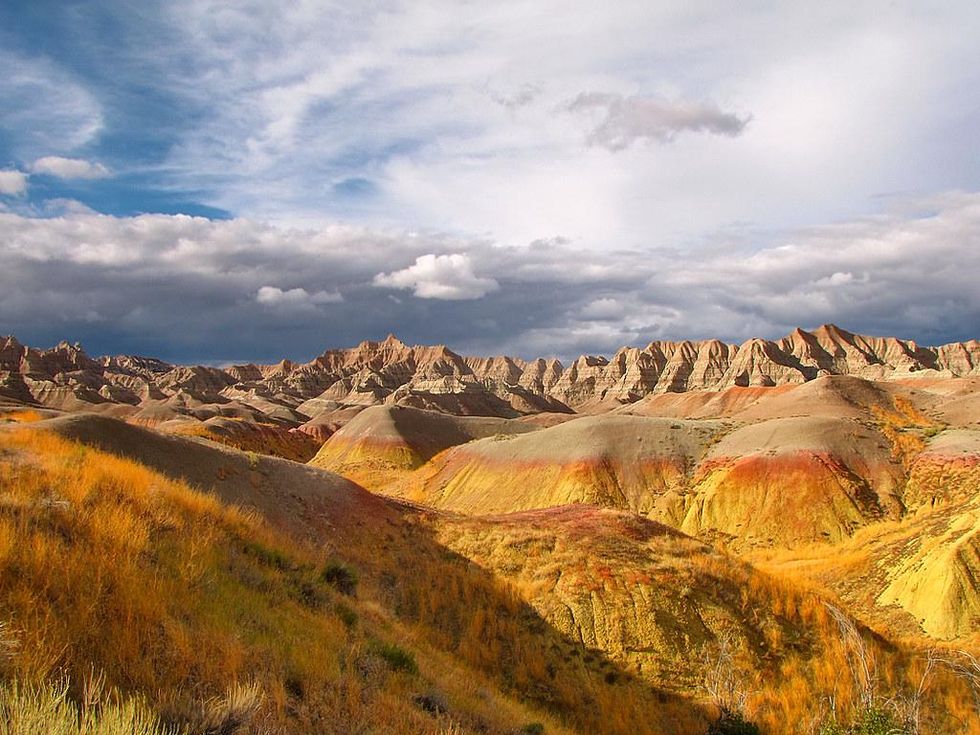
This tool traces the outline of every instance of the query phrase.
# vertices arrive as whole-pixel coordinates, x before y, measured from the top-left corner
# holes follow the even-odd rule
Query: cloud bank
[[[184,216],[146,215],[126,219],[85,213],[43,220],[0,213],[0,330],[41,345],[68,338],[83,340],[94,351],[129,350],[186,360],[309,358],[319,350],[393,332],[409,341],[446,343],[462,351],[523,355],[608,352],[625,343],[644,344],[652,339],[719,337],[736,342],[752,336],[780,337],[795,326],[813,327],[830,320],[857,331],[910,337],[932,344],[975,337],[980,315],[980,193],[955,193],[911,202],[887,215],[769,235],[769,244],[758,246],[759,233],[728,237],[698,251],[621,249],[599,253],[556,238],[519,247],[502,247],[486,240],[346,226],[311,229],[281,228],[246,220],[216,221]]]

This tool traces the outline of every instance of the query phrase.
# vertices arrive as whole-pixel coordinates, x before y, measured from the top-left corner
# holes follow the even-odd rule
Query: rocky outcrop
[[[907,340],[856,335],[831,324],[809,332],[798,328],[780,341],[752,339],[739,346],[718,341],[655,341],[642,348],[623,347],[610,358],[585,354],[566,366],[556,359],[524,360],[507,356],[464,357],[444,346],[409,346],[392,335],[381,341],[365,341],[353,348],[328,350],[306,364],[285,360],[273,365],[244,364],[224,368],[176,366],[151,358],[128,356],[90,358],[80,346],[63,342],[48,351],[25,347],[12,337],[0,339],[0,395],[10,399],[69,409],[106,404],[136,406],[183,395],[182,401],[208,405],[243,402],[295,427],[328,412],[382,404],[411,406],[462,415],[490,415],[507,417],[546,412],[599,412],[658,394],[724,390],[734,387],[768,387],[803,383],[825,375],[849,375],[878,381],[926,374],[937,377],[980,376],[980,343],[976,340],[927,349]]]

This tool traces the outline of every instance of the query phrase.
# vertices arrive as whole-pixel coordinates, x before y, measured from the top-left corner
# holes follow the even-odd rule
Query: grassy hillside
[[[564,640],[504,584],[431,540],[426,529],[386,510],[372,515],[323,513],[324,529],[344,523],[345,556],[332,544],[312,544],[280,523],[289,513],[271,519],[228,502],[232,485],[221,486],[224,501],[138,464],[38,429],[0,430],[0,617],[5,623],[4,679],[24,687],[67,677],[70,699],[81,704],[93,670],[105,675],[106,687],[143,698],[162,722],[206,732],[202,724],[243,685],[250,691],[249,718],[272,732],[514,732],[539,722],[547,732],[695,732],[705,721],[699,708],[624,674],[610,684],[608,661],[563,656]],[[335,498],[345,513],[374,508],[379,501],[365,493],[363,508],[346,496]],[[245,480],[240,501],[262,493]],[[237,453],[204,447],[222,457],[238,458]],[[339,493],[335,485],[320,492]]]
[[[327,471],[195,440],[165,435],[102,417],[80,415],[50,419],[21,411],[0,432],[0,726],[34,713],[71,722],[119,721],[149,734],[169,727],[194,733],[674,733],[678,734],[880,732],[826,729],[881,715],[901,732],[980,733],[971,691],[947,664],[930,667],[926,649],[896,644],[836,612],[845,603],[796,579],[790,566],[767,575],[726,552],[633,514],[579,507],[477,518],[425,511],[380,497]],[[918,731],[905,721],[918,691],[915,703]]]
[[[882,707],[888,702],[904,702],[922,685],[932,648],[920,640],[899,645],[843,615],[843,622],[854,630],[855,638],[842,634],[840,612],[849,609],[832,593],[786,567],[777,574],[765,573],[738,558],[642,517],[610,510],[577,506],[484,518],[441,520],[440,537],[447,545],[510,580],[547,620],[571,639],[607,654],[624,669],[661,687],[705,695],[716,704],[742,697],[737,708],[767,733],[816,733],[827,722],[857,720],[872,700]],[[931,666],[919,706],[920,729],[897,729],[893,732],[971,733],[980,731],[969,689],[945,667]],[[719,677],[727,694],[718,697]],[[866,665],[869,673],[862,679],[859,673]],[[943,655],[956,657],[948,648]]]

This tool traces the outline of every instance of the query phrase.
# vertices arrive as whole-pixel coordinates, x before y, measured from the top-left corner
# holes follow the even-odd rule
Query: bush
[[[358,613],[346,605],[338,602],[335,607],[335,611],[337,615],[346,627],[350,629],[356,625],[358,620]]]
[[[394,644],[387,643],[382,641],[373,641],[369,647],[369,651],[384,661],[391,670],[404,672],[413,675],[418,673],[418,669],[416,661],[413,654],[405,650]]]
[[[758,726],[744,719],[742,715],[738,713],[724,713],[718,721],[709,727],[708,735],[762,735]]]
[[[829,721],[822,724],[818,735],[901,735],[909,732],[902,726],[886,711],[875,707],[871,707],[861,712],[849,726],[843,726],[835,721]]]
[[[413,697],[413,701],[420,709],[434,715],[439,715],[444,714],[449,711],[449,705],[446,697],[441,691],[431,690],[423,694],[418,694]]]
[[[339,592],[347,596],[355,596],[358,582],[358,577],[355,571],[346,565],[331,562],[325,567],[321,575],[322,580],[331,586]]]
[[[544,735],[545,729],[543,724],[539,723],[530,723],[521,727],[520,733],[523,735]]]
[[[906,732],[905,728],[900,725],[887,711],[873,707],[864,711],[859,717],[850,730],[854,735],[895,735]]]
[[[835,721],[829,721],[822,724],[819,731],[819,735],[846,735],[846,731],[840,724]]]

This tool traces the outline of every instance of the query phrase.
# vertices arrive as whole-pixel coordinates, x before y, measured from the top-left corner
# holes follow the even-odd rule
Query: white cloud
[[[343,301],[343,295],[337,291],[326,291],[322,290],[311,293],[301,287],[285,290],[271,286],[261,286],[256,293],[256,299],[258,303],[272,306],[307,307],[333,303],[339,303]]]
[[[864,6],[772,4],[719,8],[709,3],[562,3],[562,28],[555,29],[553,4],[521,1],[482,8],[476,23],[458,3],[434,0],[415,3],[382,2],[339,15],[327,5],[304,3],[276,9],[214,2],[176,2],[166,7],[181,47],[159,52],[194,61],[172,86],[204,112],[173,147],[167,171],[186,188],[211,191],[207,204],[281,223],[311,225],[341,219],[375,225],[452,231],[514,244],[557,234],[594,249],[696,243],[721,227],[744,221],[765,229],[788,229],[860,216],[882,203],[872,198],[882,191],[929,192],[976,185],[963,151],[980,119],[975,44],[980,5],[960,3],[924,12],[904,3]],[[371,197],[323,197],[324,183],[360,177],[373,183]],[[593,146],[583,146],[583,124],[592,131]],[[569,115],[568,103],[578,97],[580,110]],[[673,136],[672,145],[643,145]],[[921,155],[906,155],[909,145],[920,145]]]
[[[0,170],[0,195],[20,195],[26,192],[27,188],[28,179],[27,175],[22,172],[14,170]]]
[[[587,304],[581,311],[581,316],[586,319],[593,320],[605,320],[625,317],[627,314],[623,304],[615,298],[604,297],[595,300]]]
[[[753,336],[780,337],[795,327],[835,322],[853,331],[911,337],[924,344],[977,337],[980,309],[980,193],[957,192],[915,201],[882,215],[781,234],[748,231],[740,241],[724,235],[716,247],[697,249],[611,249],[602,253],[559,239],[506,248],[484,240],[336,225],[314,229],[283,228],[243,219],[220,221],[177,215],[106,216],[87,213],[39,218],[0,212],[0,333],[110,341],[122,334],[137,335],[142,349],[174,356],[182,343],[193,343],[193,360],[235,354],[259,357],[312,356],[327,346],[351,344],[392,332],[411,342],[446,343],[458,350],[492,354],[608,353],[626,342],[642,345],[653,339],[718,337],[735,342]],[[419,298],[392,298],[378,287],[406,290]],[[82,317],[99,314],[98,330]]]
[[[570,112],[599,112],[599,118],[594,128],[589,132],[587,140],[590,145],[599,145],[614,151],[624,150],[639,140],[669,142],[678,134],[684,132],[698,132],[733,137],[742,133],[749,120],[723,110],[713,103],[673,102],[653,97],[632,96],[610,93],[586,92],[580,94],[567,105]]]
[[[378,273],[373,280],[374,286],[399,289],[411,289],[416,297],[425,299],[458,300],[478,299],[499,289],[499,284],[492,278],[477,277],[474,273],[470,257],[465,254],[454,253],[446,255],[427,254],[417,257],[414,264],[406,268],[386,274]]]
[[[0,126],[17,154],[29,160],[43,151],[69,151],[92,141],[104,127],[103,111],[95,96],[63,68],[49,59],[39,56],[25,56],[0,48],[0,97],[4,102],[0,107]]]
[[[101,163],[87,161],[83,159],[54,156],[46,156],[36,160],[31,167],[31,171],[36,174],[45,174],[64,179],[93,179],[104,178],[110,175],[110,171]]]

